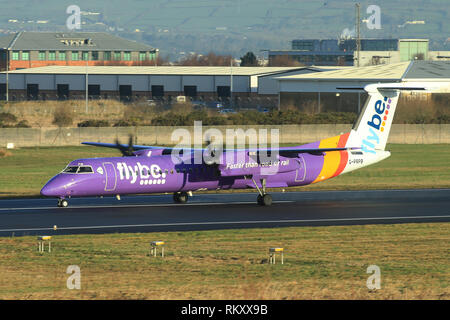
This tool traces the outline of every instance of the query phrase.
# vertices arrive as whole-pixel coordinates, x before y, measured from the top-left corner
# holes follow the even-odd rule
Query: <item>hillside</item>
[[[141,0],[118,1],[80,0],[76,3],[82,10],[82,31],[106,31],[144,42],[161,49],[163,55],[170,54],[172,58],[177,56],[182,52],[206,52],[213,50],[219,53],[231,53],[237,56],[251,49],[261,55],[260,49],[289,49],[292,38],[336,38],[346,29],[353,30],[355,17],[354,0],[326,0],[318,1],[296,0],[156,0],[149,1]],[[407,7],[403,1],[378,0],[377,4],[381,9],[381,30],[369,30],[364,22],[361,29],[363,37],[376,38],[385,37],[400,38],[428,38],[432,40],[430,45],[431,49],[450,50],[450,42],[445,40],[450,37],[450,29],[448,21],[450,9],[446,0],[409,0]],[[29,0],[18,0],[14,2],[3,2],[0,14],[0,32],[23,30],[66,31],[67,8],[73,1],[49,0],[45,1]],[[361,1],[361,18],[366,19],[371,15],[366,12],[368,6],[374,1]],[[407,21],[424,21],[426,24],[408,24]]]

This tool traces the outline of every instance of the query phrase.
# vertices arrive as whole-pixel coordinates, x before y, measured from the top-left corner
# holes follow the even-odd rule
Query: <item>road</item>
[[[0,200],[0,236],[84,234],[172,231],[205,230],[235,228],[348,225],[407,223],[440,222],[450,222],[450,189],[437,189],[435,190],[395,190],[296,192],[272,193],[274,204],[269,207],[262,207],[256,204],[256,193],[194,194],[187,204],[174,204],[170,195],[123,196],[120,201],[114,198],[90,198],[70,199],[69,208],[56,208],[56,200],[39,198],[29,199]]]

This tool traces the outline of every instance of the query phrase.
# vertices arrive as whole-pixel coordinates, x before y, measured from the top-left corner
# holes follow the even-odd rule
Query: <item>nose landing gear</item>
[[[173,195],[174,202],[182,204],[187,202],[189,197],[189,196],[187,192],[175,192]]]
[[[60,207],[67,207],[69,203],[68,202],[66,199],[58,199],[58,203],[57,206]]]

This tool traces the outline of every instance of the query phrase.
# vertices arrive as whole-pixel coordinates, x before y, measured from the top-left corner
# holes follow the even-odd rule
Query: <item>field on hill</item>
[[[422,188],[450,188],[450,145],[446,144],[438,145],[411,145],[389,144],[386,149],[391,151],[391,157],[379,163],[323,182],[308,186],[288,189],[287,190],[311,191],[318,190],[350,190],[373,189],[399,189]],[[62,147],[26,148],[4,151],[4,157],[0,156],[0,197],[38,196],[41,188],[50,178],[62,170],[69,162],[78,158],[112,156],[120,156],[120,153],[116,150],[86,146],[78,147]]]
[[[36,237],[0,238],[0,299],[244,299],[450,299],[449,283],[450,275],[449,253],[450,233],[449,223],[419,224],[278,228],[132,234],[53,236],[52,252],[38,253]],[[67,283],[69,276],[66,272],[70,265],[80,267],[80,289],[68,290]],[[268,264],[268,251],[269,247],[284,247],[284,264]],[[164,258],[149,256],[149,242],[163,239],[166,243]],[[367,268],[374,264],[380,269],[380,290],[368,290],[367,279],[374,274]]]
[[[83,12],[81,19],[83,31],[102,31],[111,32],[130,39],[145,42],[159,49],[163,56],[170,55],[174,56],[193,51],[203,53],[214,51],[218,53],[232,53],[237,57],[250,50],[258,54],[264,49],[289,49],[291,40],[296,38],[313,39],[335,39],[344,33],[344,29],[354,30],[355,12],[355,2],[351,0],[330,0],[326,1],[286,0],[273,1],[265,0],[159,0],[149,1],[131,0],[126,2],[115,0],[107,2],[96,0],[78,0],[77,4]],[[411,0],[406,7],[403,1],[378,0],[375,4],[379,6],[381,11],[381,29],[369,29],[364,22],[361,27],[362,38],[431,38],[431,49],[445,50],[444,46],[450,46],[446,40],[449,32],[448,15],[448,7],[443,0]],[[67,32],[66,21],[69,16],[65,11],[72,2],[52,0],[48,1],[17,0],[3,3],[0,13],[0,28],[4,30],[55,31]],[[373,2],[361,0],[361,19],[366,20],[373,14],[365,12]],[[408,24],[407,21],[424,21],[424,24]]]

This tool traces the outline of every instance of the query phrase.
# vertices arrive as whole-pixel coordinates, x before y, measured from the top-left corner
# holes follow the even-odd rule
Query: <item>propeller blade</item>
[[[130,134],[129,137],[129,139],[127,151],[130,156],[133,155],[134,150],[133,145],[133,141],[134,139],[133,135]]]
[[[134,153],[133,140],[133,135],[130,135],[129,139],[129,143],[126,146],[121,144],[118,138],[116,138],[115,142],[117,147],[124,157],[125,156],[134,156],[133,151]]]

